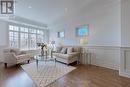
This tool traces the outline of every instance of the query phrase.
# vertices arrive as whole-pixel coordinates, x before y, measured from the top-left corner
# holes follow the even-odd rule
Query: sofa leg
[[[6,69],[7,67],[7,63],[4,63],[5,67]]]
[[[79,61],[77,59],[77,64],[79,64]]]
[[[30,61],[31,60],[26,61],[29,63]]]
[[[69,66],[69,64],[66,65]]]

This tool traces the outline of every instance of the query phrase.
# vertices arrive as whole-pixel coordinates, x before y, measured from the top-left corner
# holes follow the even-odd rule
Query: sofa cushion
[[[68,47],[70,48],[67,48],[67,54],[72,53],[73,52],[73,48],[72,47]]]
[[[67,52],[67,48],[62,48],[61,52],[59,53],[66,54]]]
[[[60,53],[53,53],[53,54],[55,57],[67,59],[73,55],[64,54]]]
[[[72,55],[64,54],[59,54],[58,57],[60,58],[67,59],[72,57]]]
[[[77,52],[73,52],[71,53],[67,54],[69,55],[79,55],[81,53]]]
[[[57,53],[53,53],[54,56],[60,58],[67,59],[78,56],[79,54],[79,52],[74,52],[67,54]]]

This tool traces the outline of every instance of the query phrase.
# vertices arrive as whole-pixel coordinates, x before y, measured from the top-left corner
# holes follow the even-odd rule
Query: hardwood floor
[[[113,70],[105,68],[95,66],[91,65],[92,66],[78,65],[74,65],[78,68],[61,78],[56,81],[48,86],[49,87],[130,87],[130,80],[129,78],[121,77],[118,75],[118,71]],[[19,65],[17,66],[12,66],[5,69],[3,65],[4,64],[0,64],[0,87],[37,87],[33,82],[30,77],[26,74]]]

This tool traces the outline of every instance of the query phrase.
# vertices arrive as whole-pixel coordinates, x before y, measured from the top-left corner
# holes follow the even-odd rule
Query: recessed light
[[[33,8],[31,7],[33,6],[28,6],[29,9]]]
[[[68,8],[65,8],[65,12],[69,11],[68,10]]]

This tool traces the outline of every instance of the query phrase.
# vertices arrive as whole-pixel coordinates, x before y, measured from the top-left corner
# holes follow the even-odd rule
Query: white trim
[[[33,28],[29,28],[28,26],[20,26],[11,24],[8,25],[8,30],[14,32],[18,32],[18,38],[19,38],[18,42],[18,46],[21,50],[22,49],[21,46],[20,41],[21,43],[20,39],[21,41],[20,34],[20,33],[24,33],[28,34],[28,49],[33,49],[29,47],[31,46],[30,43],[30,34],[35,34],[36,35],[36,44],[38,40],[37,39],[38,39],[37,36],[40,35],[42,34],[38,34],[37,31],[38,30],[43,31],[44,32],[42,36],[43,36],[43,39],[46,39],[44,38],[46,30],[40,29],[35,29],[35,27],[34,30],[36,30],[36,33],[32,33],[28,31],[29,32],[24,32],[20,31],[20,27],[27,28],[29,31],[29,29],[33,29]],[[10,25],[15,26],[17,26],[18,27],[18,31],[9,30],[9,26]],[[37,49],[37,44],[36,47]],[[9,33],[9,32],[8,31],[8,33]],[[10,43],[10,42],[9,41],[9,43]]]
[[[121,76],[130,78],[130,74],[125,72],[119,72],[120,77]]]
[[[129,52],[130,52],[130,47],[121,47],[121,52],[120,63],[120,67],[119,74],[122,76],[130,78],[130,70],[127,69],[126,66],[127,68],[126,61],[126,57],[127,59],[126,53]]]

